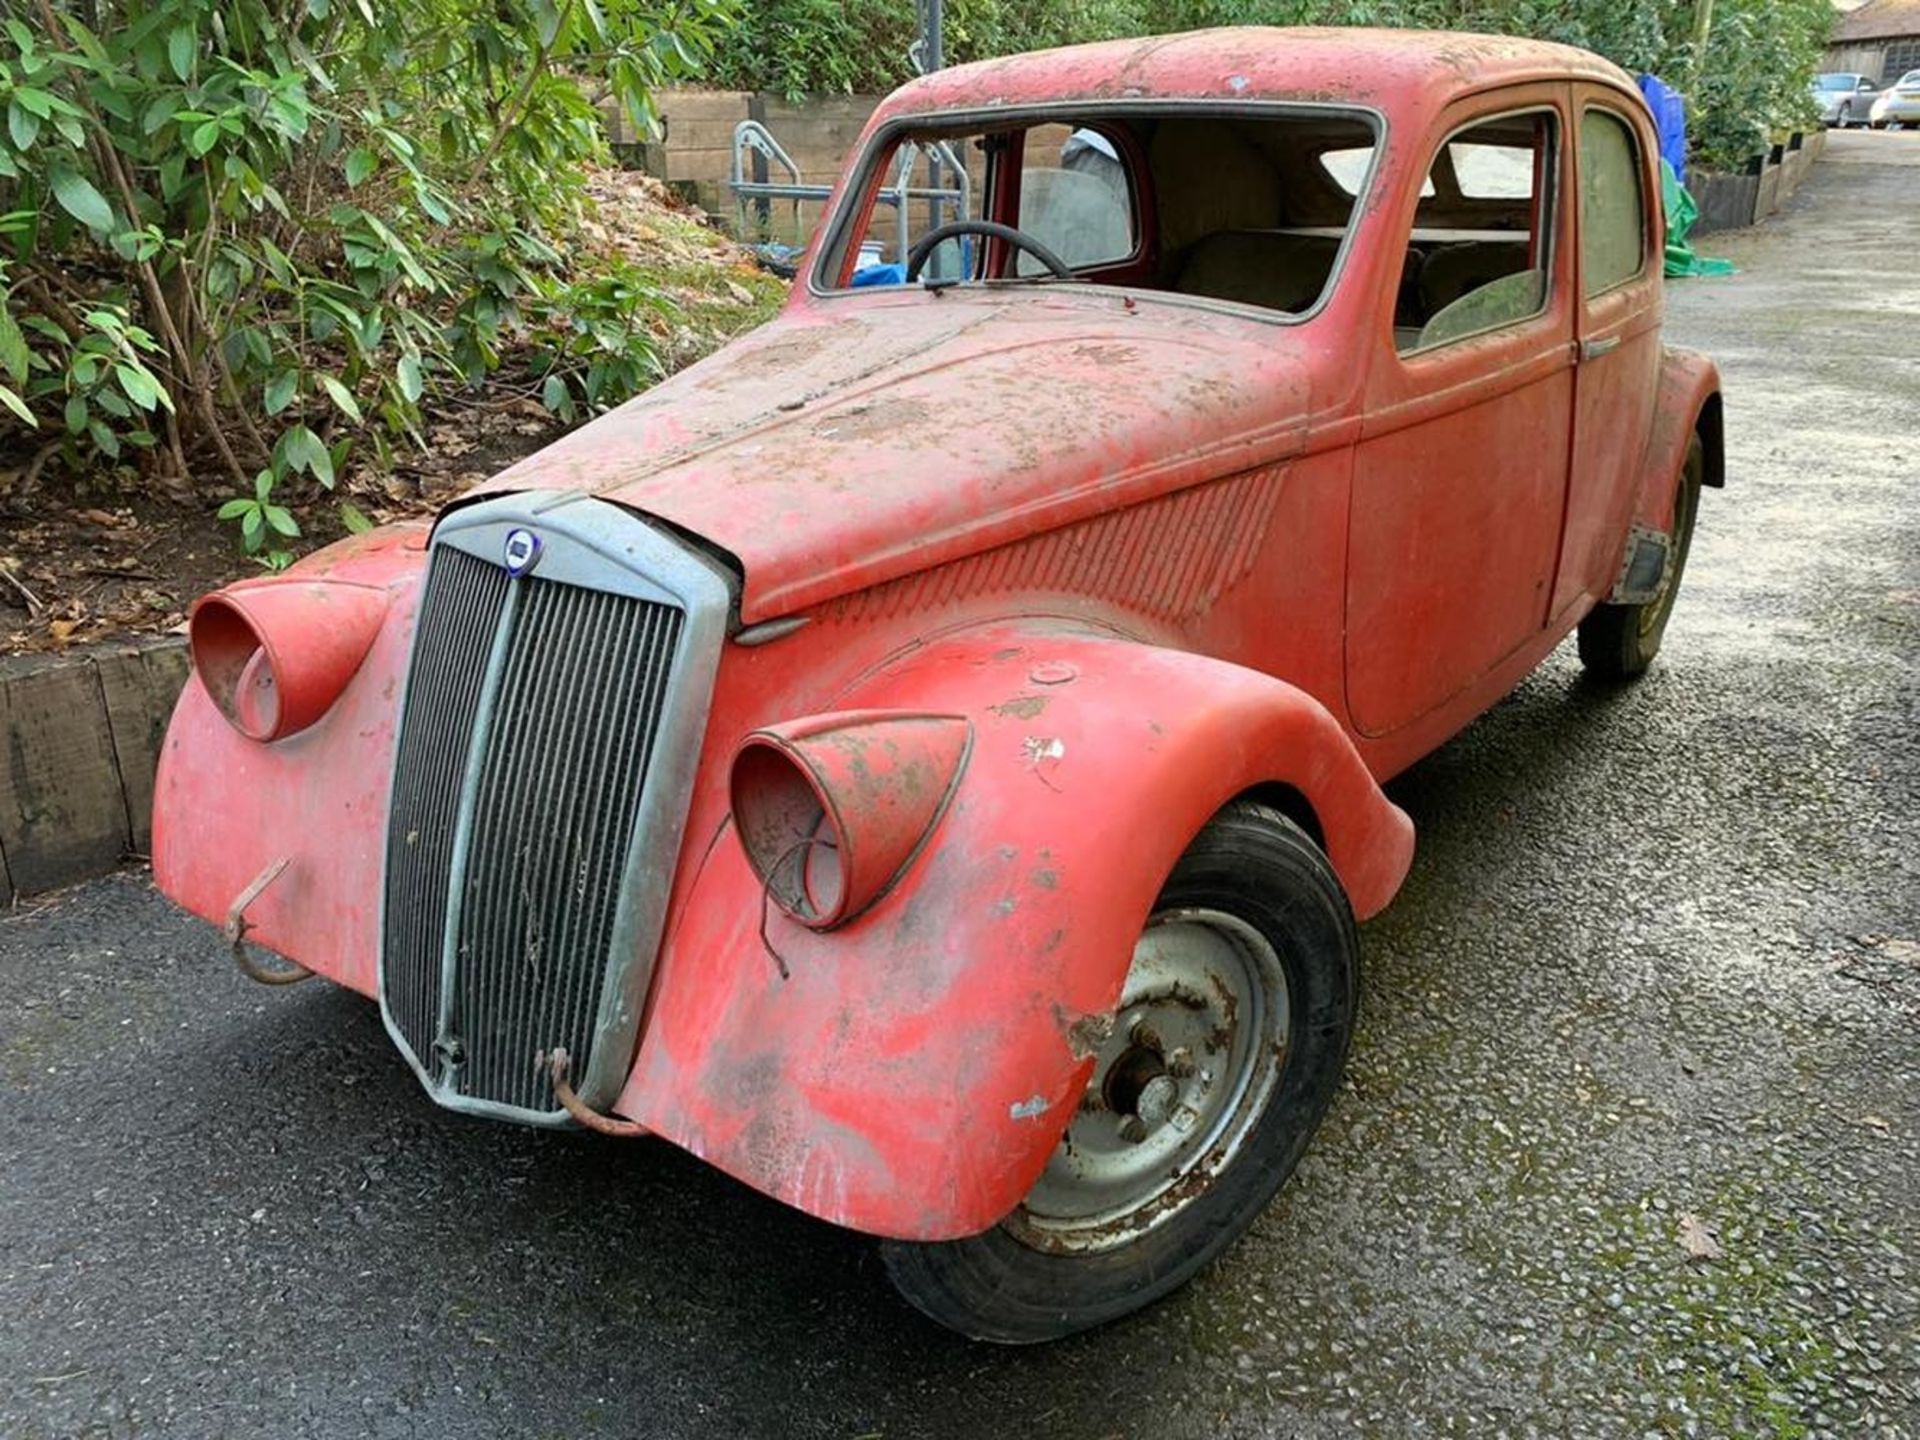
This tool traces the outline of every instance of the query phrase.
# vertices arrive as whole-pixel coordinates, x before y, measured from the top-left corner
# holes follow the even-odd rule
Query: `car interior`
[[[988,130],[910,131],[896,137],[872,175],[866,221],[845,253],[842,285],[995,283],[1063,278],[1050,259],[1079,281],[1226,301],[1296,316],[1312,311],[1325,295],[1371,165],[1376,137],[1367,120],[1341,115],[1099,115],[1079,121],[1032,123]],[[1552,213],[1554,133],[1550,114],[1533,111],[1486,121],[1449,137],[1432,159],[1411,232],[1395,310],[1396,347],[1411,353],[1537,313],[1546,299],[1547,235],[1538,218]],[[971,232],[929,242],[939,227],[975,217],[1009,226],[1052,253],[1046,257],[1000,236]],[[915,248],[926,249],[919,270],[911,264]]]

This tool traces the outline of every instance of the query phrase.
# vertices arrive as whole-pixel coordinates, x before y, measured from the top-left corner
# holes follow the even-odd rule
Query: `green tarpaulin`
[[[1663,158],[1661,162],[1664,208],[1667,226],[1664,272],[1667,277],[1702,276],[1722,276],[1734,273],[1734,266],[1727,260],[1704,258],[1696,254],[1687,240],[1698,215],[1697,204],[1679,181],[1671,164]]]

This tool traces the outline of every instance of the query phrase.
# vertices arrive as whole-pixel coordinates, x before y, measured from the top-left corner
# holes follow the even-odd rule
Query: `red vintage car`
[[[883,1237],[886,1268],[914,1306],[977,1338],[1039,1341],[1125,1314],[1182,1284],[1240,1234],[1291,1172],[1332,1097],[1355,1021],[1358,922],[1387,906],[1412,860],[1413,825],[1379,787],[1497,701],[1571,630],[1587,667],[1612,680],[1642,672],[1661,643],[1703,487],[1722,484],[1722,406],[1711,362],[1661,345],[1663,235],[1653,126],[1628,76],[1589,53],[1553,45],[1455,34],[1242,29],[1083,47],[955,68],[910,83],[878,108],[845,171],[780,318],[497,477],[426,523],[394,525],[201,600],[190,622],[194,669],[165,744],[153,830],[158,885],[227,931],[257,977],[320,975],[376,999],[393,1042],[436,1104],[506,1120],[664,1138],[808,1214]]]

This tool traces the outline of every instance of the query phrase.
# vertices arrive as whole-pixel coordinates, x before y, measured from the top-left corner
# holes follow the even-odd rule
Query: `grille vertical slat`
[[[591,871],[596,858],[603,860],[616,847],[603,832],[610,813],[605,807],[576,808],[568,814],[566,825],[587,827],[576,855],[569,856],[552,877],[562,903],[563,921],[558,943],[564,952],[584,942],[583,924],[590,913],[576,902],[598,887]],[[610,614],[589,616],[589,627],[597,652],[589,658],[590,668],[610,665],[611,657],[630,652],[644,618],[630,609]],[[558,998],[559,1016],[547,1015],[544,1023],[562,1033],[574,1033],[581,1027],[580,1007],[593,990],[586,975],[576,972],[569,977]],[[592,743],[587,776],[577,792],[584,797],[610,793],[606,783],[611,759],[618,751],[611,745]],[[617,693],[610,697],[611,714],[631,714],[628,703],[637,667],[628,667],[616,673],[610,680]],[[636,717],[634,722],[643,734],[649,729],[644,717]]]
[[[399,754],[388,853],[387,913],[382,985],[391,1023],[436,1092],[532,1115],[555,1113],[550,1087],[531,1062],[535,1052],[565,1045],[582,1074],[590,1062],[609,979],[650,958],[615,956],[637,829],[656,764],[687,621],[681,606],[572,582],[579,569],[508,580],[503,569],[453,547],[437,546],[421,617]],[[456,917],[446,1035],[439,1034],[447,914]],[[665,886],[673,854],[646,852],[642,888]],[[472,810],[462,855],[455,854],[455,820],[468,785]],[[497,636],[505,651],[490,680],[482,680]],[[456,1065],[435,1054],[436,1040],[462,1056]],[[449,896],[449,874],[462,875],[458,897]],[[508,586],[522,587],[509,607]]]
[[[482,676],[508,592],[505,573],[459,551],[443,550],[435,554],[419,615],[415,655],[414,694],[399,745],[390,827],[390,846],[405,862],[388,866],[386,958],[388,1004],[403,1031],[430,1045],[440,1000],[440,965],[458,798],[465,768],[466,744],[480,711]]]

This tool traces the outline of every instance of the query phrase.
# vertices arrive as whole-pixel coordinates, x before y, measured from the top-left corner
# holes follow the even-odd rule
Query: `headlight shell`
[[[386,590],[352,582],[290,579],[246,582],[201,598],[189,619],[189,646],[196,673],[213,704],[239,733],[263,744],[297,734],[323,716],[345,688],[378,635],[387,610]]]
[[[971,725],[963,717],[895,711],[857,711],[822,715],[756,731],[737,750],[731,775],[732,815],[746,856],[770,899],[794,920],[815,930],[829,930],[860,916],[890,890],[928,840],[957,788],[971,741]]]

